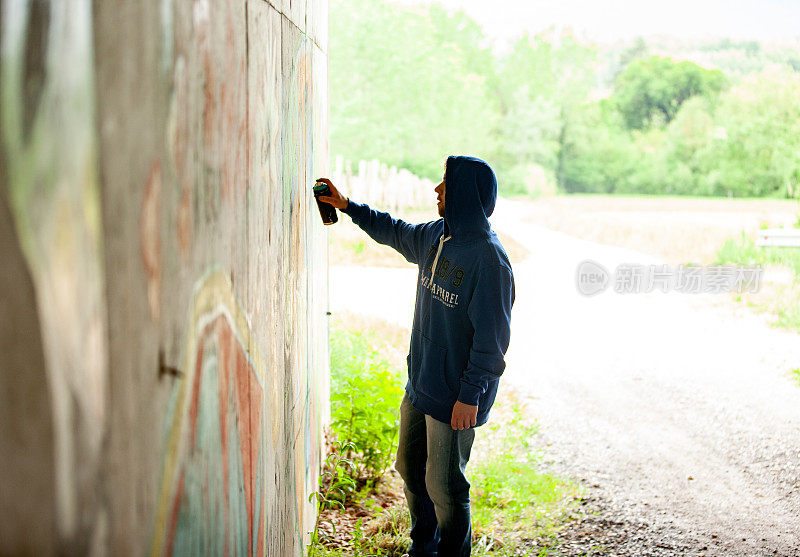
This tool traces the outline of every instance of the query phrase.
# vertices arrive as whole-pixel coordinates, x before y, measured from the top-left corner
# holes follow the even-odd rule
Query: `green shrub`
[[[402,370],[394,369],[381,354],[381,343],[371,331],[356,331],[338,327],[331,327],[331,428],[340,442],[353,444],[355,449],[347,452],[355,464],[358,478],[364,480],[377,480],[391,464],[395,454],[399,422],[399,406],[404,392]]]
[[[347,248],[353,251],[357,255],[361,254],[364,250],[366,246],[365,242],[361,241],[356,241],[354,242],[348,242],[345,244]]]
[[[355,465],[345,455],[356,447],[351,443],[342,443],[337,441],[333,443],[329,453],[325,460],[320,478],[320,490],[309,495],[309,501],[316,499],[319,511],[327,509],[345,509],[344,502],[355,492],[357,485],[353,478]]]

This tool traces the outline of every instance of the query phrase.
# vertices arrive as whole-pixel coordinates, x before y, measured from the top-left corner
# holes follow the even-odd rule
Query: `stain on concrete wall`
[[[35,475],[37,496],[26,512],[0,526],[0,553],[25,549],[68,553],[161,554],[214,553],[273,555],[301,555],[316,516],[307,496],[315,489],[322,456],[322,428],[327,419],[327,241],[310,192],[314,177],[327,172],[327,1],[191,0],[96,1],[0,0],[2,133],[0,198],[13,216],[13,226],[0,228],[2,252],[22,270],[2,279],[20,281],[20,299],[0,298],[1,307],[41,336],[22,343],[4,327],[5,366],[27,366],[24,381],[4,372],[0,386],[12,409],[0,452],[16,471],[0,492],[3,516],[9,516],[15,497]],[[16,394],[24,392],[40,411],[32,424]],[[53,528],[32,539],[31,517],[39,517]],[[35,454],[41,463],[34,476],[23,465]]]

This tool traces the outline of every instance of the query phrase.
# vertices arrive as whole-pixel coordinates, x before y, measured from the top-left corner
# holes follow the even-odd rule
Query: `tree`
[[[732,194],[736,196],[766,196],[795,197],[800,187],[800,79],[797,73],[776,67],[747,80],[726,93],[716,114],[717,133],[703,154],[706,160],[705,165],[713,171],[709,175],[709,186],[715,194]]]
[[[638,156],[630,134],[619,121],[619,115],[607,100],[596,103],[589,103],[576,109],[564,137],[562,151],[562,163],[560,184],[563,190],[569,193],[579,192],[596,193],[613,193],[631,190],[631,177],[638,162]]]
[[[563,180],[564,142],[577,108],[585,102],[596,80],[597,47],[582,44],[568,30],[556,35],[552,29],[534,36],[524,35],[513,44],[511,51],[500,60],[496,94],[500,101],[502,127],[499,131],[499,153],[496,158],[501,164],[500,177],[519,185],[527,180],[529,169],[542,169],[553,174],[560,186]]]
[[[482,155],[493,150],[493,141],[496,136],[496,103],[489,90],[488,82],[494,63],[491,52],[483,43],[481,27],[461,12],[449,13],[436,4],[426,8],[406,8],[380,0],[334,0],[331,7],[330,86],[331,130],[331,153],[353,160],[377,158],[386,163],[406,168],[417,174],[435,180],[441,179],[445,155],[463,153]]]
[[[659,124],[666,125],[674,118],[683,103],[694,96],[701,95],[709,96],[720,92],[726,85],[725,75],[719,70],[709,70],[687,61],[676,61],[666,57],[653,56],[632,61],[618,78],[613,97],[629,129],[643,129]]]

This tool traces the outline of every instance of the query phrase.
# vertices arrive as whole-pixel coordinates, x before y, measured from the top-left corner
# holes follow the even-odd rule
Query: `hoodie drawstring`
[[[432,269],[432,280],[435,275],[436,266],[443,247],[444,242],[452,238],[452,236],[444,237],[444,234],[442,234],[439,240],[439,245],[433,262]]]

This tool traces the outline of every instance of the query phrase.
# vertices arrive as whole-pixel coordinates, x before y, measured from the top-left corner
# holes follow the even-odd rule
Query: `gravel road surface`
[[[512,337],[504,380],[527,396],[532,415],[541,425],[537,443],[544,448],[546,466],[557,473],[574,478],[587,488],[588,499],[600,514],[566,532],[577,554],[630,555],[800,555],[800,387],[790,371],[800,368],[800,335],[768,327],[767,319],[733,304],[726,294],[653,293],[619,294],[610,289],[590,298],[579,294],[574,278],[581,261],[594,260],[612,272],[620,263],[658,264],[656,257],[582,240],[524,222],[524,207],[501,199],[492,220],[494,228],[514,237],[532,253],[514,267],[517,297],[512,314]],[[416,269],[331,266],[331,308],[379,316],[409,328],[412,319]]]

